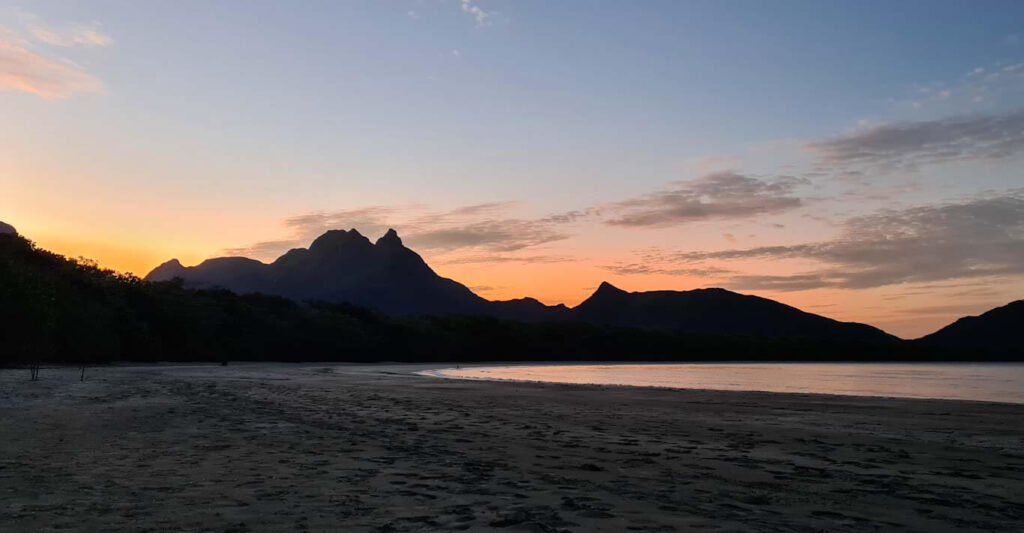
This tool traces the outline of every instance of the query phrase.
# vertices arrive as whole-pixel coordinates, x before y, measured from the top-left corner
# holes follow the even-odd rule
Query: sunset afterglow
[[[489,300],[532,296],[546,303],[578,304],[604,280],[630,291],[719,287],[767,297],[836,319],[865,322],[907,338],[1024,296],[1024,32],[1024,4],[1008,3],[1006,12],[973,10],[966,24],[963,4],[905,2],[870,11],[850,1],[809,22],[812,3],[659,2],[578,9],[538,2],[429,1],[351,2],[295,6],[284,3],[74,3],[6,4],[0,13],[0,218],[42,247],[141,276],[171,257],[191,266],[211,257],[240,254],[267,262],[331,229],[355,228],[372,240],[392,228],[441,275],[457,280]]]

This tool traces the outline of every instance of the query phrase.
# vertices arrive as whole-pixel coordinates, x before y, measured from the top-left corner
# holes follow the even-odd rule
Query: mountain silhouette
[[[931,334],[913,341],[919,345],[955,349],[981,349],[993,351],[1014,352],[1024,352],[1024,344],[1021,340],[1020,328],[1024,323],[1024,300],[1017,300],[1004,306],[992,309],[978,316],[969,316],[960,318],[953,323]]]
[[[559,361],[894,360],[918,357],[903,343],[875,344],[866,349],[863,343],[824,342],[806,339],[766,339],[762,337],[699,335],[635,328],[623,328],[561,320],[535,323],[499,319],[492,316],[391,316],[347,303],[298,300],[276,296],[188,288],[178,281],[146,283],[131,275],[106,270],[89,261],[70,259],[40,248],[19,235],[0,233],[0,336],[0,366],[15,364],[88,364],[121,361],[333,361],[370,362],[393,361],[428,363],[459,361]],[[506,303],[510,309],[564,313],[572,311],[526,299]],[[252,261],[212,261],[209,271],[221,276],[236,266],[250,270]],[[170,262],[162,269],[165,274],[190,270]],[[943,354],[946,358],[977,357],[974,351]],[[256,268],[262,276],[270,265]]]
[[[308,249],[292,249],[270,264],[239,257],[213,258],[193,267],[185,267],[175,259],[161,265],[144,278],[149,281],[165,281],[180,277],[187,287],[203,289],[223,288],[240,294],[259,293],[301,300],[313,300],[360,305],[395,315],[481,315],[526,322],[582,322],[610,326],[665,330],[682,333],[865,342],[888,342],[897,339],[876,328],[861,324],[839,322],[760,297],[737,294],[723,289],[703,289],[688,291],[627,292],[603,282],[591,297],[576,307],[548,306],[532,298],[501,301],[486,301],[458,282],[437,275],[418,254],[406,247],[393,229],[374,243],[354,230],[330,230],[314,240]]]
[[[550,306],[530,297],[516,299],[496,301],[489,301],[483,314],[507,320],[514,320],[530,322],[553,322],[570,320],[572,316],[571,309],[562,304]]]
[[[740,294],[719,288],[673,291],[627,292],[604,281],[590,297],[572,310],[575,320],[592,323],[624,327],[670,330],[676,332],[736,336],[745,336],[799,338],[848,342],[892,342],[899,339],[877,328],[865,324],[842,322],[802,311],[796,308],[765,298]]]
[[[292,299],[350,303],[397,315],[419,315],[484,314],[489,303],[458,282],[437,275],[418,254],[404,246],[396,232],[392,229],[374,243],[352,228],[348,231],[330,230],[314,240],[308,249],[292,249],[270,264],[239,257],[210,259],[194,267],[184,267],[176,260],[167,261],[145,276],[146,281],[165,281],[180,277],[188,288],[223,288],[240,294],[257,293],[287,297]]]
[[[278,360],[283,361],[547,361],[588,360],[651,361],[659,360],[966,361],[1022,360],[1024,350],[1016,339],[1024,312],[1024,301],[1018,301],[976,317],[967,317],[923,339],[902,342],[870,326],[835,321],[765,299],[718,289],[683,291],[626,292],[604,282],[589,299],[575,308],[548,306],[531,298],[489,303],[459,284],[435,275],[412,251],[403,251],[396,234],[369,245],[355,232],[330,233],[308,250],[293,250],[271,265],[243,258],[213,259],[191,269],[169,260],[150,275],[164,279],[194,275],[193,283],[217,288],[228,282],[255,288],[268,283],[295,290],[299,280],[305,295],[317,295],[323,289],[301,275],[327,271],[344,298],[389,296],[407,309],[436,309],[416,301],[417,295],[439,290],[452,306],[468,301],[473,313],[447,317],[430,315],[391,317],[344,301],[332,303],[260,294],[236,294],[232,291],[192,289],[181,283],[139,283],[139,279],[44,250],[7,229],[0,231],[0,316],[8,327],[0,329],[0,364],[33,361],[53,362]],[[406,281],[400,288],[425,291],[407,294],[378,285],[410,271],[426,280],[421,287]],[[338,273],[332,264],[347,262],[360,268]],[[378,260],[379,273],[357,263]],[[371,280],[367,286],[340,282],[353,279]],[[350,258],[342,251],[362,250]]]
[[[0,222],[0,234],[18,235],[18,234],[14,227],[1,221]]]

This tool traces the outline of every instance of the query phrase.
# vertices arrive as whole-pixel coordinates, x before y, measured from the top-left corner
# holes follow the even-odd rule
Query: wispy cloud
[[[67,98],[76,93],[97,93],[103,91],[104,83],[71,61],[51,56],[40,49],[46,46],[69,47],[82,46],[86,47],[107,46],[114,42],[110,37],[98,31],[95,25],[72,24],[60,27],[47,26],[37,16],[22,12],[20,17],[24,20],[23,35],[7,27],[0,27],[0,90],[26,92],[47,99]]]
[[[565,239],[569,236],[558,231],[548,222],[534,220],[499,219],[478,221],[434,229],[415,230],[407,237],[410,244],[428,250],[449,250],[463,248],[479,248],[499,252],[508,252]]]
[[[460,7],[462,11],[472,15],[475,19],[478,26],[485,26],[491,24],[491,15],[489,12],[485,11],[476,4],[474,0],[460,0]]]
[[[1019,102],[1024,94],[1024,73],[1019,70],[1021,59],[1014,61],[999,61],[976,66],[954,79],[915,85],[901,97],[893,100],[896,105],[906,110],[933,112],[940,111],[946,114],[963,113],[965,109],[978,111],[996,109],[1011,102]]]
[[[248,255],[266,258],[283,252],[290,248],[307,245],[312,239],[330,229],[355,228],[371,236],[381,234],[392,226],[398,230],[407,244],[415,249],[443,253],[459,250],[477,253],[446,262],[506,262],[511,261],[536,262],[537,258],[509,256],[505,254],[568,238],[568,234],[558,227],[575,219],[572,213],[536,219],[517,218],[509,215],[517,204],[510,202],[497,202],[466,206],[446,211],[430,211],[415,207],[405,208],[378,206],[324,213],[312,213],[286,219],[285,225],[295,237],[289,239],[259,242],[250,246],[225,250],[232,255]]]
[[[291,217],[285,221],[285,225],[304,240],[318,236],[324,232],[333,229],[357,228],[368,235],[383,234],[388,228],[390,222],[403,213],[402,209],[394,207],[375,206],[330,212],[317,212]]]
[[[527,262],[551,261],[551,256],[524,256],[512,253],[567,239],[571,236],[566,227],[573,223],[591,220],[613,225],[632,227],[664,227],[710,218],[739,218],[788,210],[801,205],[801,200],[790,194],[807,180],[785,176],[764,180],[721,171],[695,180],[675,183],[675,187],[638,198],[535,218],[524,218],[511,215],[518,206],[513,202],[497,202],[477,204],[444,211],[435,211],[418,207],[375,206],[331,212],[315,212],[285,219],[284,224],[293,236],[287,239],[259,242],[244,247],[227,249],[229,254],[271,258],[291,248],[303,246],[327,230],[355,228],[371,236],[381,234],[388,228],[396,228],[407,244],[415,249],[442,254],[456,251],[469,252],[457,258],[441,258],[446,262]]]
[[[629,263],[621,262],[615,264],[605,265],[601,268],[620,275],[644,275],[657,274],[679,276],[678,275],[700,277],[720,277],[725,274],[729,274],[734,272],[733,270],[710,266],[706,267],[668,267],[647,263]]]
[[[921,315],[956,315],[961,316],[979,314],[989,309],[994,305],[998,305],[1006,302],[996,299],[992,299],[986,304],[980,304],[976,302],[929,306],[902,308],[897,311],[902,314]]]
[[[442,259],[439,264],[451,265],[456,264],[501,263],[512,263],[535,264],[558,263],[576,261],[577,258],[567,256],[549,255],[506,255],[487,254],[483,255],[472,255],[446,259]]]
[[[741,175],[734,172],[716,172],[694,180],[675,183],[672,188],[635,198],[600,206],[599,211],[613,215],[606,222],[611,225],[637,227],[667,227],[712,218],[738,218],[790,210],[802,205],[801,199],[793,195],[796,188],[807,183],[805,179],[788,176],[782,176],[767,180]]]
[[[317,212],[291,217],[284,221],[285,226],[293,236],[286,239],[262,241],[246,246],[226,249],[225,253],[235,256],[243,256],[267,259],[273,258],[292,248],[307,247],[314,238],[331,229],[341,229],[356,228],[369,235],[383,234],[388,228],[389,220],[401,211],[396,208],[375,206],[334,212]]]
[[[71,24],[61,27],[48,27],[38,23],[29,24],[28,30],[35,40],[52,46],[69,47],[82,46],[86,47],[107,46],[112,44],[113,40],[110,36],[100,32],[96,25]]]
[[[926,121],[893,123],[869,127],[840,137],[811,143],[810,147],[826,164],[864,167],[875,171],[912,170],[924,165],[958,161],[1003,159],[1024,151],[1024,111],[1019,110],[996,115],[957,117]]]
[[[76,93],[97,93],[103,90],[104,84],[97,78],[87,73],[71,62],[47,58],[19,44],[16,40],[3,38],[4,33],[0,32],[0,90],[16,91],[30,93],[46,99],[55,99],[66,98]]]
[[[897,210],[884,210],[871,215],[856,217],[845,222],[841,234],[834,240],[786,246],[774,246],[712,252],[685,252],[661,259],[687,266],[703,265],[707,261],[746,259],[801,259],[818,261],[825,266],[821,269],[789,275],[738,275],[730,278],[730,285],[743,289],[791,291],[830,287],[835,288],[860,289],[912,282],[922,282],[1009,275],[1024,275],[1024,190],[1015,190],[1000,196],[978,198],[959,202]]]

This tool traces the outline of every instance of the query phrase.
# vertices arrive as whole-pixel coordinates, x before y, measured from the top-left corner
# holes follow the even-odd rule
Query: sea
[[[825,394],[859,396],[967,400],[1024,404],[1024,364],[1012,363],[971,364],[963,363],[695,363],[691,364],[567,364],[470,366],[429,370],[421,373],[438,377],[465,379],[611,385],[666,388]]]

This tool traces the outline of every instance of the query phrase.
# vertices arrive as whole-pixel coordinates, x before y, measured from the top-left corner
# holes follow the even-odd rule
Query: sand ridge
[[[1024,522],[1024,405],[928,400],[910,400],[448,380],[416,375],[413,365],[255,365],[110,367],[90,370],[83,384],[76,369],[44,369],[41,382],[29,383],[27,370],[0,370],[0,523],[4,531],[106,530],[171,531],[432,531],[436,530],[623,531],[724,530],[728,531],[1023,530]]]

